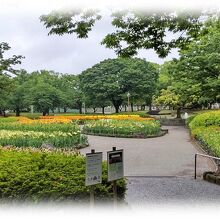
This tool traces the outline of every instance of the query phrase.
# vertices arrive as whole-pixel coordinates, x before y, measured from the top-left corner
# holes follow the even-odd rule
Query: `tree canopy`
[[[145,100],[149,98],[151,99],[154,93],[156,87],[156,83],[158,76],[158,72],[156,68],[153,64],[141,59],[137,58],[126,58],[120,58],[116,59],[108,59],[97,64],[92,67],[81,73],[80,78],[83,90],[86,96],[93,98],[94,100],[111,101],[115,108],[116,112],[118,112],[119,108],[122,104],[124,100],[127,100],[127,93],[129,92],[131,96],[131,104],[140,99]]]
[[[14,55],[10,58],[4,58],[4,53],[12,48],[6,42],[2,42],[1,44],[0,42],[0,74],[4,74],[5,75],[10,76],[10,72],[11,73],[16,75],[16,71],[13,67],[13,65],[20,64],[21,64],[21,59],[25,58],[24,57],[20,55]]]
[[[114,49],[117,55],[124,57],[128,57],[136,55],[139,49],[154,49],[160,57],[166,57],[172,48],[183,48],[190,42],[198,37],[201,31],[203,31],[203,22],[201,22],[201,12],[159,12],[161,11],[151,12],[132,10],[128,10],[126,11],[119,11],[112,14],[113,19],[112,24],[116,30],[114,33],[110,33],[103,39],[102,43],[108,48]],[[49,34],[59,34],[59,35],[75,33],[80,38],[87,38],[88,34],[95,22],[101,18],[97,11],[91,10],[86,11],[80,10],[70,10],[68,11],[53,11],[47,15],[41,15],[40,20],[45,24],[46,28],[50,28]],[[169,33],[175,36],[170,40],[165,36]]]

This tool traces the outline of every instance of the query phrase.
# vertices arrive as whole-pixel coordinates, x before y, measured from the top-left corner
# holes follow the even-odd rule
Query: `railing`
[[[197,156],[199,156],[213,159],[218,160],[220,161],[220,158],[208,155],[197,153],[195,155],[195,166],[194,179],[196,179],[197,173]]]

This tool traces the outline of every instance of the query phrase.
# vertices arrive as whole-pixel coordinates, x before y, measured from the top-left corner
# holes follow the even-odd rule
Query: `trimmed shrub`
[[[208,127],[209,126],[220,126],[220,110],[216,111],[211,111],[196,115],[190,123],[189,126],[192,129],[194,129],[200,126]]]
[[[196,138],[201,144],[205,149],[209,151],[216,156],[220,157],[220,111],[210,111],[194,116],[194,117],[189,124],[189,129],[190,127],[192,136]]]
[[[79,154],[68,152],[50,152],[28,149],[0,148],[0,199],[8,201],[20,201],[25,202],[30,201],[34,202],[49,201],[89,201],[89,187],[85,187],[85,158]],[[99,200],[109,200],[112,196],[112,187],[111,183],[107,182],[107,167],[106,163],[103,163],[103,183],[94,186],[95,198]],[[124,179],[117,181],[118,193],[119,198],[123,200],[126,189],[126,184]]]

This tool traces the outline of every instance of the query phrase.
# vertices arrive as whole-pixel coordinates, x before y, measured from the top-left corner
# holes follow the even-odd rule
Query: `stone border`
[[[134,138],[141,139],[154,138],[163,136],[167,134],[168,133],[168,129],[161,129],[160,133],[156,135],[150,135],[146,137],[141,136],[127,135],[110,134],[98,133],[99,134],[92,132],[82,132],[82,134],[97,136],[111,137],[122,138]]]
[[[209,182],[214,183],[218,185],[220,185],[220,175],[216,175],[214,172],[208,171],[206,172],[204,172],[203,175],[203,179]]]

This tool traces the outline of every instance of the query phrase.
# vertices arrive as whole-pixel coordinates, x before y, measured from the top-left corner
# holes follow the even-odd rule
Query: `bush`
[[[194,116],[194,118],[190,121],[189,126],[190,130],[191,128],[191,133],[202,145],[205,149],[209,151],[216,156],[220,157],[220,111],[210,111]]]
[[[207,149],[205,150],[210,150],[213,154],[220,157],[220,128],[215,126],[205,127],[201,126],[197,128],[196,128],[191,131],[192,135]]]
[[[189,125],[191,129],[193,129],[200,126],[205,126],[205,127],[213,125],[220,126],[220,110],[216,111],[211,111],[196,115]]]
[[[89,201],[89,187],[85,187],[85,158],[82,156],[75,153],[35,151],[30,149],[21,149],[19,150],[12,148],[5,149],[1,147],[0,152],[0,196],[1,200],[14,201],[23,201],[21,202],[32,201],[36,202],[45,201],[68,201],[66,200],[75,201]],[[103,163],[103,183],[99,184],[94,187],[95,195],[95,199],[107,199],[112,198],[112,187],[111,183],[107,182],[107,168],[106,163]],[[126,186],[125,180],[117,181],[118,189],[118,195],[120,199],[123,199],[125,194]]]
[[[186,120],[186,124],[188,127],[190,123],[196,116],[196,114],[194,115],[189,116]]]

